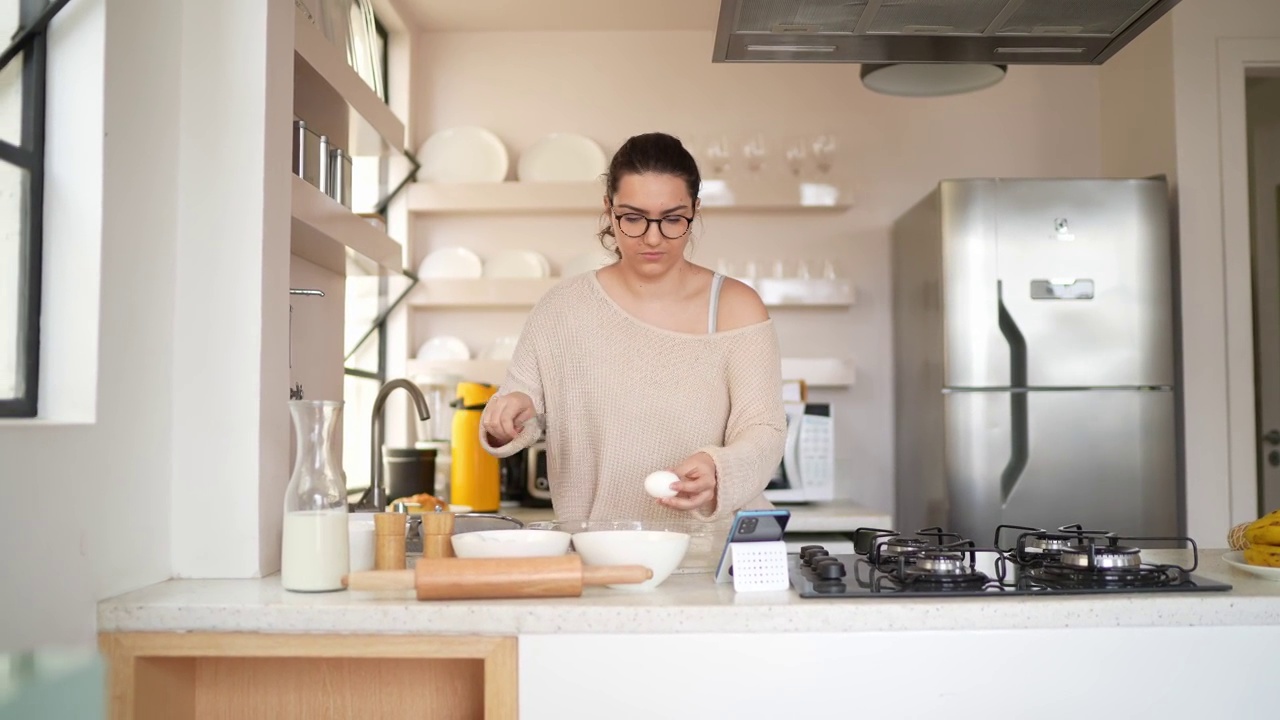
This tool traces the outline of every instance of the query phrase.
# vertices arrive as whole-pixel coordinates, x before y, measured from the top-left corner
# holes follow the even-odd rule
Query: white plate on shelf
[[[521,154],[517,167],[517,178],[524,182],[576,182],[596,180],[607,171],[608,159],[599,145],[589,138],[573,133],[554,133],[541,139]]]
[[[598,249],[579,255],[566,262],[562,269],[562,275],[566,277],[596,270],[614,263],[617,259],[615,255],[602,247]]]
[[[519,336],[504,336],[496,339],[492,345],[483,352],[483,359],[503,361],[507,361],[511,360],[519,340]]]
[[[1244,562],[1243,551],[1232,551],[1223,554],[1223,560],[1232,566],[1243,571],[1264,579],[1275,582],[1280,582],[1280,568],[1257,566],[1250,565]]]
[[[418,181],[430,183],[493,183],[505,181],[509,166],[509,158],[505,147],[500,139],[490,131],[479,127],[456,127],[435,132],[421,147],[417,158],[421,165],[418,174]]]
[[[436,336],[425,341],[419,348],[416,358],[420,360],[449,361],[464,361],[470,359],[470,350],[464,341],[456,337],[450,336]]]
[[[549,264],[539,253],[525,250],[507,250],[496,253],[484,263],[483,274],[485,278],[546,278],[549,274]]]
[[[484,269],[484,264],[479,256],[466,248],[454,247],[440,249],[428,254],[419,267],[418,272],[419,279],[436,278],[460,278],[473,279],[482,277]]]

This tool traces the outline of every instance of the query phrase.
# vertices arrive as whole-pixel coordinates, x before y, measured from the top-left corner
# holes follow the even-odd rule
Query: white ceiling
[[[436,31],[597,31],[714,30],[721,0],[399,0],[397,4],[413,15],[411,21],[419,30]]]

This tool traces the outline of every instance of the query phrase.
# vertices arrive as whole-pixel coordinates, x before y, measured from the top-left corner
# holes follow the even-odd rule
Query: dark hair
[[[621,179],[627,175],[651,173],[676,176],[684,181],[692,200],[697,200],[701,181],[696,161],[679,139],[669,134],[655,132],[631,136],[614,154],[605,177],[606,190],[611,202],[618,189]],[[613,237],[612,223],[609,223],[597,233],[603,246],[606,237]],[[617,254],[617,248],[607,248]]]

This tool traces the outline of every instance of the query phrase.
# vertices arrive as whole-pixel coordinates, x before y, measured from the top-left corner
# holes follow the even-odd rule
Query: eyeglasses
[[[649,218],[637,213],[614,214],[623,234],[633,238],[643,237],[647,233],[651,223],[657,223],[661,234],[668,239],[679,239],[688,233],[692,222],[692,218],[678,215],[670,215],[660,218]]]

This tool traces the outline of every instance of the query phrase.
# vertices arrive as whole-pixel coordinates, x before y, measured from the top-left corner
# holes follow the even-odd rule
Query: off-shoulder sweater
[[[502,459],[534,444],[545,431],[549,484],[555,512],[559,520],[723,520],[740,509],[770,508],[762,493],[782,458],[787,424],[782,400],[779,344],[771,319],[741,328],[702,334],[676,332],[651,325],[628,313],[607,294],[593,271],[563,279],[539,301],[528,317],[498,396],[520,391],[532,398],[540,420],[528,422],[519,436],[496,448],[481,431],[481,443],[489,453]],[[673,467],[699,451],[711,456],[717,471],[717,496],[714,504],[689,512],[666,508],[645,492],[643,481],[652,472]]]

